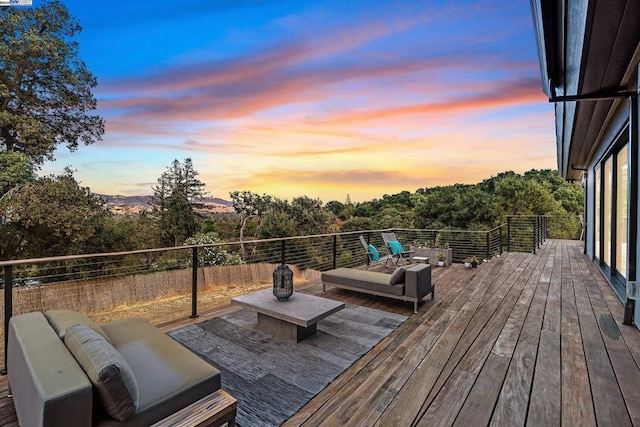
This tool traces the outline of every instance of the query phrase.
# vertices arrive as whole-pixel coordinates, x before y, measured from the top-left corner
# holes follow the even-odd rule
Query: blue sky
[[[211,196],[226,197],[232,190],[248,190],[288,198],[304,195],[324,200],[360,201],[421,187],[476,182],[506,170],[521,172],[534,168],[555,168],[553,108],[543,96],[529,4],[524,1],[239,1],[154,2],[68,1],[64,3],[84,28],[78,39],[81,56],[97,79],[98,112],[107,120],[104,140],[71,153],[62,148],[56,152],[57,161],[45,164],[41,173],[57,173],[71,164],[79,180],[97,193],[135,195],[150,194],[152,185],[173,159],[191,158]]]

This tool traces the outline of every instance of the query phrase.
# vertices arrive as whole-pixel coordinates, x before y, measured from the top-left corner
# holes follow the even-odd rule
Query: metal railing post
[[[197,247],[193,247],[192,250],[192,312],[189,318],[198,318],[197,309],[197,293],[198,271],[198,252]]]
[[[283,238],[283,240],[281,240],[281,264],[285,264],[286,262],[286,256],[285,258],[286,252],[286,242]]]
[[[533,233],[533,237],[532,241],[533,245],[533,254],[536,254],[537,239],[536,228],[536,223],[535,218],[533,218],[532,225]]]
[[[502,229],[502,225],[500,225],[499,228],[499,254],[501,255],[503,252],[503,242]]]
[[[366,233],[366,240],[368,246],[370,243],[370,233]],[[370,264],[370,260],[368,254],[366,257],[366,265],[369,266]]]
[[[333,238],[333,259],[332,268],[335,269],[336,269],[337,261],[337,235],[334,235]]]
[[[485,259],[489,260],[490,258],[490,236],[491,232],[489,229],[486,234],[486,257]]]
[[[507,252],[511,252],[511,217],[507,217]]]
[[[13,287],[12,270],[12,266],[10,265],[4,267],[4,367],[0,370],[0,374],[5,375],[7,374],[7,354],[9,321],[13,313],[13,298],[12,291]]]
[[[542,230],[542,217],[538,216],[536,219],[537,226],[538,232],[538,239],[537,243],[538,243],[537,247],[539,248],[541,245],[543,241]]]

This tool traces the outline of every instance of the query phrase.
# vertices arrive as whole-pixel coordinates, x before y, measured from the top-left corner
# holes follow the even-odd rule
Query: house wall
[[[585,192],[587,213],[586,251],[590,258],[594,260],[595,220],[595,170],[603,158],[612,148],[621,133],[629,121],[629,101],[625,100],[618,106],[613,119],[609,124],[588,166],[587,188]]]
[[[629,100],[623,100],[618,107],[611,121],[603,133],[601,141],[595,151],[588,166],[585,194],[585,205],[587,216],[585,239],[585,248],[588,256],[595,261],[595,190],[596,186],[595,177],[595,170],[603,159],[610,153],[614,145],[619,141],[621,136],[631,135],[631,126],[636,127],[636,136],[640,131],[640,113],[637,118],[630,118],[631,109]],[[636,327],[640,327],[640,301],[637,301],[634,314],[634,322]],[[635,266],[640,265],[640,239],[636,239]],[[640,165],[640,150],[636,150],[635,157],[631,157],[631,164]],[[635,221],[636,225],[640,220],[640,213],[633,218],[629,217],[629,222]],[[640,198],[636,197],[635,202],[637,206],[636,213],[640,212]],[[629,136],[629,146],[639,143]],[[627,298],[621,297],[623,304]],[[638,280],[637,276],[628,278]],[[638,183],[630,185],[638,187]],[[603,275],[608,279],[607,274]],[[638,102],[637,98],[634,102]]]

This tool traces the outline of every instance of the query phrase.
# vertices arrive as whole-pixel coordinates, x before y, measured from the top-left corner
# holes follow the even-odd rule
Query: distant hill
[[[125,214],[138,213],[144,210],[150,209],[149,201],[151,197],[151,195],[137,196],[109,195],[95,194],[106,201],[106,205],[113,213],[120,214]],[[206,198],[201,201],[207,208],[207,210],[214,212],[233,212],[233,206],[232,202],[219,198],[213,197],[215,198]]]

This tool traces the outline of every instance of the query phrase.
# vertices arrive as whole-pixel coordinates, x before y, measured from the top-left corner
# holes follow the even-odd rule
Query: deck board
[[[563,283],[562,306],[562,336],[561,349],[562,371],[562,424],[567,425],[596,426],[596,421],[592,402],[591,392],[584,350],[584,346],[579,324],[577,302],[578,296],[575,289],[579,281],[578,253],[566,244],[563,249],[568,261],[563,263],[562,277]],[[586,302],[582,300],[582,305]]]
[[[427,297],[415,315],[411,303],[332,288],[323,293],[319,281],[297,286],[296,291],[319,295],[349,303],[407,315],[409,319],[356,362],[286,422],[285,426],[348,425],[447,425],[538,426],[547,425],[584,426],[607,425],[640,425],[640,332],[633,326],[622,325],[623,307],[594,264],[584,255],[579,242],[548,240],[535,254],[509,253],[471,270],[459,265],[433,269],[436,299]],[[17,425],[11,401],[6,395],[6,376],[0,379],[0,425]],[[186,319],[161,325],[166,330],[238,310],[228,306],[203,312],[198,319]]]

